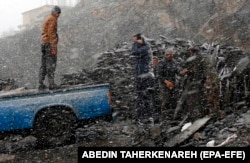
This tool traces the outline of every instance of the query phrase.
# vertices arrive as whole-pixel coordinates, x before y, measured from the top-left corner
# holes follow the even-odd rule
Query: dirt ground
[[[151,132],[154,133],[149,137],[145,135],[143,136],[141,141],[136,140],[137,129],[133,121],[128,121],[106,122],[98,121],[100,122],[84,126],[78,129],[76,143],[62,146],[40,149],[33,144],[32,146],[33,139],[31,138],[23,145],[17,148],[17,144],[8,144],[8,142],[12,142],[19,138],[18,146],[26,138],[22,138],[18,135],[13,135],[7,139],[1,140],[6,149],[0,156],[0,162],[15,163],[78,163],[78,147],[154,147],[164,147],[164,145],[155,143],[161,139],[156,139],[161,137],[163,143],[171,139],[171,136],[165,139],[159,135],[163,135],[159,130],[166,132],[161,125],[156,125],[155,129]],[[249,111],[240,115],[229,115],[222,119],[215,122],[213,121],[208,122],[205,126],[190,136],[191,137],[181,144],[184,148],[186,146],[203,147],[210,142],[214,142],[214,146],[222,144],[222,147],[249,147],[250,141],[250,133],[249,124],[250,111]],[[172,136],[181,132],[178,130],[177,132],[172,134]],[[223,144],[228,138],[229,140],[223,146]],[[213,132],[214,137],[209,133]],[[235,138],[231,136],[235,134]]]

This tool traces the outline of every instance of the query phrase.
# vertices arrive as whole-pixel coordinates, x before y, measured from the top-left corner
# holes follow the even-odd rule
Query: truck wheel
[[[41,114],[37,118],[35,122],[34,131],[34,135],[37,139],[37,143],[40,145],[45,146],[52,146],[50,145],[56,146],[60,145],[67,144],[73,140],[74,138],[75,126],[76,118],[71,112],[63,110],[64,111],[52,110],[47,110],[47,111]]]

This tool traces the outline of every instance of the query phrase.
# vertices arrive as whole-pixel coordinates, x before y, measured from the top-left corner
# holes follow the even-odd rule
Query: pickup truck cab
[[[0,93],[0,132],[27,129],[32,129],[34,136],[41,141],[47,141],[60,142],[65,141],[71,137],[74,133],[76,122],[99,117],[105,117],[112,118],[112,111],[110,103],[111,99],[110,94],[110,84],[100,84],[98,85],[80,85],[72,86],[51,91],[47,90],[41,92],[36,89],[16,90]]]

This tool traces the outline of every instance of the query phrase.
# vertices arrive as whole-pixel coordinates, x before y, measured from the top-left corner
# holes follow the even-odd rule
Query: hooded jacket
[[[57,48],[58,41],[57,26],[57,17],[52,14],[51,14],[46,17],[42,27],[42,31],[41,42],[44,43],[50,43],[52,49],[55,48]]]
[[[144,42],[143,44],[139,44],[135,42],[132,45],[132,55],[135,56],[136,60],[136,75],[137,77],[145,73],[153,72],[152,65],[152,55],[151,50],[148,44]]]

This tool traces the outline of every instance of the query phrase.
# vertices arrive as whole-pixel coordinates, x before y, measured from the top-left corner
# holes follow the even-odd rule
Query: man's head
[[[56,15],[60,15],[61,13],[61,8],[58,6],[54,6],[52,9],[51,13]]]
[[[137,35],[136,33],[133,37],[133,41],[139,43],[140,44],[144,44],[145,43],[145,39],[144,36],[139,33]]]
[[[136,34],[132,37],[139,38],[141,37],[141,33],[138,33]]]
[[[166,59],[171,60],[174,58],[175,51],[171,48],[169,48],[165,51],[165,55]]]
[[[157,56],[153,56],[153,67],[156,67],[158,64],[159,60]]]

